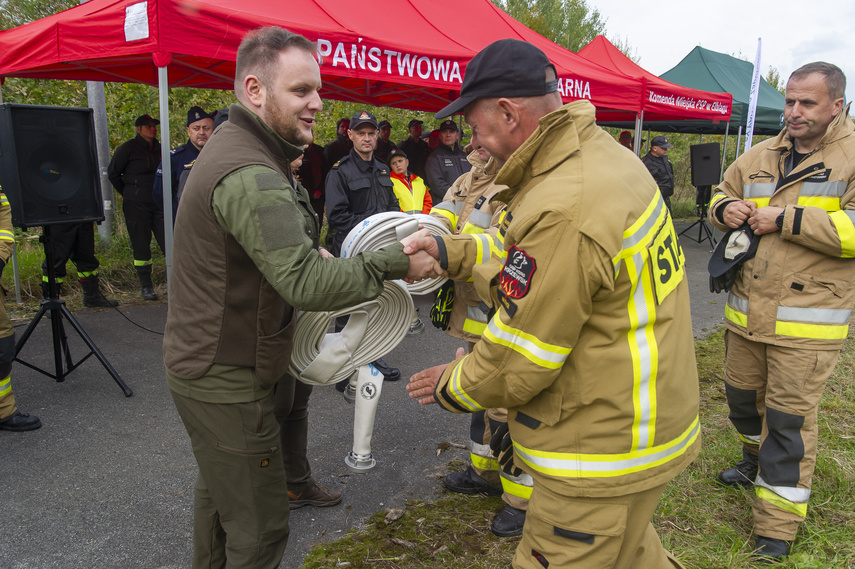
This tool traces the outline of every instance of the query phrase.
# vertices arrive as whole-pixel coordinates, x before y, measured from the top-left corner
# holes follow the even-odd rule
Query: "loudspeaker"
[[[104,216],[95,138],[93,110],[89,108],[73,108],[10,104],[0,104],[0,184],[11,205],[13,225],[23,228],[68,223],[99,222],[104,220]]]
[[[708,143],[690,146],[691,168],[692,186],[714,186],[719,184],[720,180],[720,145],[717,143]]]

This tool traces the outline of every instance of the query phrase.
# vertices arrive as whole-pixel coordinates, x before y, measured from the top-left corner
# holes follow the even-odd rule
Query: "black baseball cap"
[[[391,129],[392,127],[391,123],[387,120],[382,120],[378,125],[378,129],[388,128]]]
[[[215,112],[214,123],[214,130],[223,123],[228,121],[229,112],[229,108],[227,107]]]
[[[187,117],[187,121],[186,125],[189,126],[193,123],[200,120],[207,119],[213,119],[214,117],[210,114],[206,113],[201,107],[197,106],[192,106],[188,111]]]
[[[419,125],[423,124],[423,121],[416,119],[411,119],[406,127],[409,129],[417,125]]]
[[[387,164],[391,164],[392,159],[396,157],[402,157],[406,159],[408,158],[405,152],[399,148],[393,148],[390,152],[387,158]]]
[[[503,39],[492,43],[480,51],[467,65],[459,98],[435,114],[437,118],[443,118],[462,111],[465,106],[479,98],[512,97],[532,97],[545,95],[558,90],[557,73],[555,67],[541,50],[528,42],[512,39]],[[552,69],[553,75],[552,79],[547,79],[547,69]]]
[[[138,117],[135,121],[135,126],[137,127],[149,124],[159,125],[160,121],[154,118],[147,114]]]
[[[449,119],[442,122],[437,130],[441,131],[446,130],[451,130],[459,132],[458,126],[454,121]]]
[[[747,223],[739,228],[730,230],[718,244],[709,261],[708,266],[709,273],[713,277],[721,276],[733,267],[750,259],[755,255],[761,236],[755,235]]]
[[[667,141],[666,137],[662,136],[655,136],[651,142],[651,146],[658,146],[665,149],[672,147],[673,145]]]
[[[349,128],[351,130],[356,130],[360,126],[367,124],[371,124],[376,130],[378,126],[376,117],[364,110],[362,110],[354,114],[351,118]]]

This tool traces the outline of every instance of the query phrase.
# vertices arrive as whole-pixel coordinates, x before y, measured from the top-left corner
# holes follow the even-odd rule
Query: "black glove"
[[[5,263],[6,264],[4,261],[0,260],[0,275],[5,267]]]
[[[502,423],[499,427],[493,434],[491,438],[490,445],[492,453],[498,460],[501,470],[507,474],[516,477],[520,476],[524,472],[514,464],[514,457],[513,446],[509,431],[508,423]]]
[[[723,291],[728,292],[734,284],[741,266],[738,264],[727,270],[724,274],[717,277],[710,276],[710,291],[714,293],[719,293]]]
[[[430,313],[431,322],[436,327],[446,331],[449,327],[449,322],[454,300],[454,293],[453,282],[449,280],[441,287],[437,290],[434,304],[431,308]]]

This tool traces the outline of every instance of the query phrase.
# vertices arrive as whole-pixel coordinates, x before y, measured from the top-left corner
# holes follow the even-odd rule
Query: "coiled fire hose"
[[[402,281],[385,281],[383,292],[374,300],[333,312],[298,312],[290,369],[290,373],[305,383],[313,385],[330,385],[350,377],[350,389],[355,391],[353,449],[345,458],[347,466],[357,472],[364,472],[373,468],[376,464],[370,445],[379,397],[382,390],[383,376],[369,363],[385,356],[402,341],[416,316],[413,301],[409,293],[424,294],[437,289],[448,279],[441,277],[408,285]],[[399,241],[424,226],[434,235],[449,234],[444,225],[429,216],[389,212],[371,216],[349,233],[342,246],[342,257],[352,257],[362,251],[375,250]],[[335,317],[350,315],[347,324],[340,333],[327,333]]]

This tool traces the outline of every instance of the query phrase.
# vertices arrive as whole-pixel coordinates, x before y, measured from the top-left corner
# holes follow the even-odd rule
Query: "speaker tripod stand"
[[[711,186],[698,186],[696,194],[696,212],[699,218],[688,227],[679,233],[678,236],[682,236],[696,226],[698,226],[698,238],[688,237],[700,244],[705,240],[709,240],[711,247],[711,251],[715,249],[717,242],[713,235],[711,230],[706,221],[709,203],[711,196]]]
[[[47,269],[49,295],[41,303],[39,310],[16,345],[15,361],[52,378],[57,382],[63,382],[68,375],[91,356],[95,355],[100,362],[122,390],[126,397],[132,396],[133,392],[124,382],[69,310],[64,301],[59,299],[58,288],[55,277],[53,249],[51,239],[50,225],[43,226],[43,234],[40,239],[44,246]],[[54,356],[55,373],[53,374],[17,357],[40,321],[45,314],[49,315]],[[84,357],[75,363],[71,355],[63,322],[63,318],[67,320],[90,350]]]

